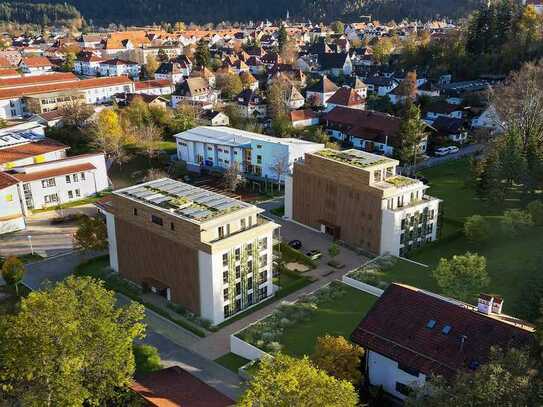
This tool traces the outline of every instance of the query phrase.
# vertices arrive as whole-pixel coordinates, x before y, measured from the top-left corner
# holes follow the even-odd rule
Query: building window
[[[68,197],[69,199],[73,199],[73,194],[71,190],[69,190],[68,193]]]
[[[249,243],[246,245],[246,249],[249,255],[252,253],[253,247],[252,243]]]
[[[251,277],[249,277],[247,281],[247,289],[250,290],[253,288],[253,278]]]
[[[267,248],[267,238],[264,238],[259,241],[259,246],[260,250],[266,250]]]
[[[53,194],[49,195],[45,195],[44,197],[44,201],[46,204],[58,202],[58,195],[56,194]]]
[[[223,291],[223,297],[224,301],[227,301],[228,300],[229,292],[228,288],[225,288]]]
[[[266,270],[259,274],[260,280],[260,284],[267,282],[268,278],[268,274]]]
[[[241,276],[241,266],[239,265],[238,264],[235,268],[235,274],[236,278],[240,278]]]
[[[241,283],[237,282],[239,283],[236,283],[235,292],[235,294],[236,296],[241,294]]]
[[[170,222],[170,230],[173,231],[175,230],[175,224],[172,222]]]
[[[223,239],[225,235],[224,230],[224,226],[220,226],[218,229],[218,235],[219,239]]]
[[[241,255],[241,251],[240,248],[236,248],[235,251],[235,259],[236,261],[240,260]]]
[[[397,392],[405,396],[408,396],[411,392],[411,388],[407,385],[403,383],[397,382],[396,383],[395,388]]]
[[[247,303],[248,305],[252,305],[253,303],[253,295],[251,292],[249,295],[248,293],[247,299]]]
[[[137,208],[133,208],[133,214],[134,216],[138,216],[138,209]]]
[[[223,266],[228,266],[228,253],[224,253],[222,257],[223,262]]]
[[[228,271],[224,271],[223,274],[223,283],[228,283]]]
[[[66,175],[65,178],[67,184],[70,184],[71,183],[71,179],[69,175]]]
[[[82,180],[84,181],[86,178],[85,174],[83,171],[80,175]]]
[[[256,146],[259,150],[260,149],[262,148],[262,144],[261,146],[260,144]]]
[[[74,182],[78,182],[78,174],[73,174],[73,180]]]
[[[229,305],[225,305],[224,308],[224,314],[225,318],[230,316],[229,309]]]
[[[240,224],[241,230],[245,230],[246,228],[246,219],[243,218],[240,220]]]
[[[163,220],[162,218],[155,215],[152,215],[151,218],[152,223],[162,226],[163,226]]]
[[[235,302],[235,312],[237,312],[241,310],[241,300],[239,299],[238,298]]]
[[[80,197],[80,189],[75,189],[75,193],[76,197]]]
[[[257,164],[262,164],[262,157],[261,155],[257,155]]]
[[[56,186],[55,178],[49,178],[41,181],[42,183],[42,188],[45,188],[52,187]]]
[[[377,182],[381,181],[381,173],[382,175],[381,171],[375,171],[374,174],[374,181]]]
[[[260,256],[260,262],[259,260],[260,267],[264,267],[267,266],[267,254],[263,254],[265,255]]]

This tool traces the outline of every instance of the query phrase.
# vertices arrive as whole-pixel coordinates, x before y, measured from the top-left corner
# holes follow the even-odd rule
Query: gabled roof
[[[15,178],[7,173],[3,172],[0,172],[0,190],[9,187],[18,183],[19,181]]]
[[[337,85],[333,82],[325,75],[324,75],[320,81],[310,86],[306,89],[306,92],[325,93],[331,93],[336,91],[339,89]]]
[[[457,134],[463,131],[463,123],[464,123],[463,119],[447,117],[448,116],[439,116],[434,122],[433,120],[432,127],[434,128],[439,132],[443,132],[449,134]]]
[[[295,110],[290,112],[290,116],[291,122],[293,122],[307,120],[313,119],[317,117],[316,113],[313,110],[309,109],[306,109],[302,110]]]
[[[49,59],[47,57],[37,56],[33,56],[29,57],[23,57],[19,65],[24,65],[28,67],[45,67],[43,66],[51,67],[53,66]]]
[[[103,65],[139,65],[135,62],[130,61],[119,59],[120,58],[115,58],[113,59],[107,60],[102,62]]]
[[[150,406],[161,407],[225,407],[235,405],[234,401],[224,395],[191,374],[177,366],[173,366],[165,369],[150,373],[143,377],[135,380],[131,387],[131,389],[142,397]]]
[[[343,86],[335,92],[326,103],[337,105],[350,107],[348,106],[356,106],[361,105],[365,103],[364,99],[353,89],[347,86]]]
[[[532,338],[533,328],[522,321],[500,314],[483,315],[475,307],[409,286],[394,283],[389,286],[360,323],[351,336],[352,340],[366,349],[376,352],[399,363],[427,374],[438,374],[450,378],[459,371],[473,369],[487,362],[491,346],[498,346],[505,350],[514,347],[518,348],[530,345]]]
[[[0,164],[3,164],[27,158],[31,158],[43,154],[55,151],[67,150],[69,147],[61,143],[51,139],[46,138],[41,140],[24,144],[17,145],[10,147],[0,149]]]
[[[168,80],[164,79],[165,80],[158,80],[154,80],[142,81],[138,81],[134,82],[135,88],[136,91],[140,91],[153,88],[157,88],[172,87],[172,83]]]
[[[191,96],[193,97],[199,95],[203,95],[207,94],[210,90],[210,85],[206,78],[194,77],[193,78],[189,78],[180,85],[179,94],[185,96]]]
[[[236,96],[235,99],[237,103],[245,106],[252,105],[261,105],[265,103],[265,99],[258,91],[250,89],[245,89]]]
[[[161,63],[159,67],[155,72],[155,74],[161,74],[165,75],[174,74],[181,74],[183,73],[183,69],[187,68],[186,67],[177,62],[164,62],[166,63]]]
[[[343,69],[344,66],[348,57],[348,53],[323,53],[319,54],[318,61],[320,65],[322,70],[333,69]]]

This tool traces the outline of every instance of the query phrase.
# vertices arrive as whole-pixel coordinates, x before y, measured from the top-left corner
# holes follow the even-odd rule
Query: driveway
[[[96,212],[96,207],[89,205],[79,207],[66,209],[62,210],[62,215],[57,211],[49,211],[36,214],[29,216],[26,220],[27,228],[24,230],[0,236],[0,255],[2,256],[26,254],[31,252],[30,242],[31,240],[33,250],[38,253],[47,257],[53,256],[71,251],[73,248],[73,241],[72,237],[77,229],[77,225],[75,222],[59,225],[52,225],[51,220],[57,217],[77,213],[82,213],[93,216]]]
[[[150,310],[146,309],[147,335],[142,342],[155,346],[158,350],[166,367],[177,365],[190,372],[203,381],[234,400],[240,397],[243,387],[239,376],[210,360],[206,356],[205,352],[201,355],[188,349],[188,346],[194,344],[201,339],[197,336]],[[73,252],[27,265],[27,271],[23,281],[30,289],[39,290],[47,281],[57,282],[62,280],[71,274],[76,266],[81,262],[101,254],[97,253]],[[118,294],[118,304],[125,304],[129,301],[126,297]]]
[[[448,161],[453,160],[457,160],[465,157],[474,155],[483,150],[483,145],[479,144],[470,144],[461,148],[457,153],[439,157],[438,156],[432,157],[425,161],[418,164],[415,168],[419,170],[436,166]]]

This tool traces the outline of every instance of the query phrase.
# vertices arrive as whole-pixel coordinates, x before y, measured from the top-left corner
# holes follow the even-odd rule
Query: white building
[[[24,204],[24,211],[41,209],[83,199],[109,188],[109,184],[104,156],[101,152],[94,154],[86,154],[42,163],[19,166],[10,170],[10,175],[20,183],[21,199]]]
[[[302,159],[305,153],[319,151],[324,145],[293,138],[278,138],[226,127],[197,127],[175,135],[177,142],[177,149],[178,159],[186,162],[188,167],[193,170],[226,170],[235,162],[239,164],[240,171],[256,178],[268,178],[276,181],[278,176],[274,168],[278,162],[285,162],[286,172],[290,171],[293,163],[297,160]]]
[[[133,79],[139,78],[141,68],[139,64],[135,62],[127,61],[116,58],[101,62],[99,66],[99,72],[101,76],[127,76]]]
[[[91,52],[88,52],[79,57],[74,63],[74,70],[77,74],[81,75],[92,76],[97,76],[100,69],[100,63],[103,62],[103,58]]]
[[[477,307],[410,286],[393,283],[384,292],[351,335],[351,340],[366,349],[366,363],[367,377],[371,386],[382,386],[384,391],[398,399],[403,400],[415,389],[425,384],[427,377],[434,375],[439,375],[450,381],[459,373],[477,371],[480,366],[488,362],[491,348],[498,347],[505,352],[512,348],[521,349],[530,345],[535,330],[532,325],[511,316],[502,314],[503,299],[497,296],[480,294]]]
[[[273,235],[278,225],[260,216],[263,210],[255,206],[223,195],[174,180],[163,178],[116,191],[106,202],[100,203],[99,207],[106,215],[111,268],[123,277],[208,320],[215,325],[273,296]]]
[[[18,180],[6,173],[0,171],[0,235],[24,229],[26,225],[24,220],[22,203],[20,199],[19,186]]]

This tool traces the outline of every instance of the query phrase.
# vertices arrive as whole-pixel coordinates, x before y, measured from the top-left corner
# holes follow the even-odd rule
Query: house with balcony
[[[396,174],[399,161],[387,157],[353,149],[341,151],[324,149],[319,151],[305,154],[305,158],[294,163],[292,174],[287,176],[285,186],[285,218],[304,225],[364,251],[374,254],[390,254],[403,257],[412,250],[438,238],[438,219],[440,200],[426,195],[427,186],[421,181]]]
[[[291,169],[294,162],[303,158],[305,153],[317,151],[323,149],[324,145],[294,138],[279,138],[227,127],[210,127],[200,126],[175,135],[177,143],[177,158],[187,163],[187,168],[193,171],[225,171],[236,162],[239,166],[240,171],[250,178],[257,180],[262,180],[266,179],[283,183],[284,177]],[[285,174],[278,180],[278,175],[274,168],[278,163],[283,164]]]
[[[163,178],[112,192],[112,197],[98,206],[106,216],[111,268],[124,278],[210,321],[215,325],[273,296],[273,234],[280,226],[262,217],[264,210],[250,204],[217,193],[168,178]]]

